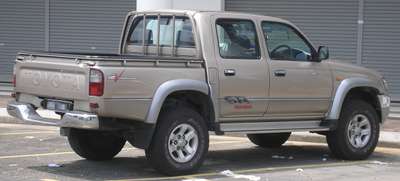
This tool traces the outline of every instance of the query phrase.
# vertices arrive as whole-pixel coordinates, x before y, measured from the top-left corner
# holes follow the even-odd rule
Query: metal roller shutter
[[[14,61],[18,51],[24,50],[27,51],[44,51],[45,47],[45,0],[1,0],[0,3],[0,71],[0,82],[12,82]]]
[[[71,0],[67,1],[51,0],[50,3],[50,52],[66,52],[89,53],[118,53],[118,46],[121,32],[125,18],[127,13],[136,9],[136,0],[116,0],[112,1],[106,0]]]
[[[388,91],[394,100],[400,100],[400,70],[399,72],[400,64],[400,14],[400,1],[396,0],[365,0],[364,5],[364,15],[363,38],[363,49],[362,53],[363,57],[362,65],[366,67],[374,69],[383,73],[385,76],[388,83]]]
[[[400,101],[400,70],[400,55],[398,52],[400,49],[400,3],[398,0],[342,0],[338,1],[328,0],[304,0],[302,1],[290,0],[283,1],[279,0],[225,0],[225,7],[227,11],[235,11],[248,12],[278,17],[289,20],[300,28],[314,44],[315,46],[324,45],[330,47],[331,58],[342,60],[353,63],[357,63],[357,36],[362,36],[361,49],[361,65],[381,72],[385,75],[389,88],[389,93],[394,101]],[[358,23],[359,3],[364,5],[361,7],[363,11],[362,15],[364,24],[362,26],[362,33],[358,34]]]
[[[303,31],[316,47],[323,45],[329,47],[331,57],[337,59],[353,63],[356,63],[357,57],[357,34],[358,24],[357,26],[359,4],[358,0],[340,0],[336,1],[316,0],[304,0],[300,1],[296,0],[245,0],[225,0],[225,6],[227,11],[239,11],[260,14],[282,18],[287,20],[293,23]]]

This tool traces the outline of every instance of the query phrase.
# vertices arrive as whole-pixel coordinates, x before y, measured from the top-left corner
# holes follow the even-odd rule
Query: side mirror
[[[320,62],[322,60],[328,59],[329,57],[329,51],[328,47],[322,46],[321,45],[318,49],[318,56],[317,61]]]

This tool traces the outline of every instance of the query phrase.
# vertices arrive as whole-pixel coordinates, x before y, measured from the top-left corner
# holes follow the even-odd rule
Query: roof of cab
[[[159,10],[139,11],[134,11],[131,13],[140,14],[159,14],[157,13],[164,14],[187,14],[193,16],[196,14],[202,14],[207,16],[207,15],[211,16],[212,15],[221,15],[236,14],[240,14],[252,17],[258,17],[274,21],[289,22],[280,18],[273,17],[264,15],[248,13],[246,12],[224,11],[220,11],[200,10],[189,10],[171,9],[161,9],[163,10]]]

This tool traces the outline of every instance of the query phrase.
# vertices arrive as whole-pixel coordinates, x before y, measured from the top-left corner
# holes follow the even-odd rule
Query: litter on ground
[[[386,162],[376,161],[371,162],[374,164],[387,165],[389,164]]]
[[[53,163],[48,165],[50,166],[48,167],[57,168],[63,166],[61,165],[63,164],[59,165]]]
[[[231,177],[238,179],[242,178],[247,179],[253,181],[257,181],[261,179],[261,177],[259,177],[251,175],[247,175],[235,174],[229,170],[224,170],[226,171],[222,171],[221,174],[226,176]]]
[[[303,169],[299,168],[295,171],[299,172],[303,172]]]

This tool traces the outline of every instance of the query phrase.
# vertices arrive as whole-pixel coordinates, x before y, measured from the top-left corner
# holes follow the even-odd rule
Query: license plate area
[[[56,111],[65,112],[73,110],[73,102],[71,101],[66,101],[50,99],[44,99],[41,103],[41,105],[43,109],[52,110]]]

